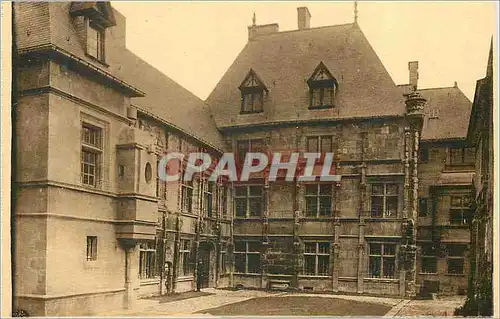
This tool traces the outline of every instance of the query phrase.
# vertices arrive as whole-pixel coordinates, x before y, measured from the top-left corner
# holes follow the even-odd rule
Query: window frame
[[[105,45],[106,39],[105,32],[105,28],[102,27],[88,19],[87,25],[86,48],[86,54],[96,60],[105,63],[106,59],[106,52]],[[90,32],[95,33],[95,39],[91,38]],[[94,51],[89,49],[91,48],[95,50],[95,55]],[[96,42],[91,45],[91,44],[94,40]],[[95,49],[94,47],[95,44]]]
[[[466,244],[447,244],[447,248],[446,250],[447,254],[446,259],[446,263],[447,267],[446,272],[447,275],[453,275],[460,276],[465,275],[466,259]],[[458,261],[456,260],[461,261],[461,269],[462,271],[460,273],[450,272],[450,261]],[[461,254],[457,255],[450,255],[450,252],[451,248],[461,248]]]
[[[370,217],[373,218],[381,219],[398,218],[400,211],[400,207],[401,201],[400,197],[401,189],[401,183],[396,181],[379,181],[375,182],[370,182]],[[374,197],[378,198],[382,198],[382,215],[374,215],[374,208],[373,201]],[[387,214],[387,202],[388,198],[396,198],[396,212],[392,215]],[[374,194],[374,185],[383,185],[383,194]],[[388,194],[387,189],[388,189],[388,185],[392,185],[396,187],[396,190],[395,194]]]
[[[450,195],[449,218],[449,224],[452,225],[463,226],[468,225],[468,220],[470,212],[471,206],[471,200],[469,194],[452,194]],[[453,202],[454,198],[456,199],[458,198],[460,202],[460,206],[455,206]],[[461,216],[460,222],[455,222],[459,219],[455,218],[451,218],[457,213]],[[469,205],[464,205],[467,203]]]
[[[214,207],[214,197],[217,198],[217,196],[214,196],[214,192],[216,192],[215,187],[216,189],[216,183],[212,181],[204,180],[203,183],[203,193],[202,210],[205,217],[211,218],[213,217]]]
[[[305,206],[305,217],[312,218],[328,218],[332,217],[333,213],[333,202],[334,184],[316,183],[314,184],[306,184],[304,192]],[[308,203],[309,198],[316,198],[316,214],[309,214]],[[321,207],[322,207],[322,203],[321,199],[329,198],[329,214],[323,215]],[[322,186],[329,186],[329,194],[322,194],[321,190]],[[314,187],[315,186],[317,191],[313,194],[308,194],[307,187]]]
[[[181,174],[181,211],[184,213],[192,214],[193,212],[193,205],[194,187],[194,183],[193,178],[189,181],[184,180],[184,173],[186,168],[187,162],[183,162],[183,168]]]
[[[86,260],[89,261],[97,261],[98,257],[98,237],[96,236],[87,236],[86,239],[87,239],[86,254]]]
[[[454,167],[469,166],[474,166],[475,164],[475,148],[473,147],[448,147],[447,150],[447,162],[446,160],[447,165]],[[457,155],[460,159],[460,160],[456,162],[454,158],[455,155],[452,153],[456,152],[457,151],[460,153]],[[469,152],[469,154],[466,153]]]
[[[97,188],[101,187],[102,179],[102,168],[104,148],[104,129],[101,127],[90,123],[86,121],[81,121],[81,138],[80,142],[81,146],[81,158],[80,162],[81,166],[80,173],[80,181],[83,186]],[[88,155],[93,157],[92,161],[88,161]],[[92,167],[93,173],[89,173]],[[89,140],[94,138],[94,141]]]
[[[396,265],[397,247],[397,243],[381,242],[368,242],[368,270],[367,275],[368,273],[369,278],[382,279],[395,279],[397,271]],[[384,259],[393,259],[393,275],[388,277],[384,275],[384,266],[385,264]],[[379,258],[379,264],[378,262],[379,270],[379,276],[376,276],[372,271],[372,258]],[[385,246],[393,246],[394,254],[385,254]],[[380,245],[380,254],[377,254],[372,251],[372,245]]]
[[[337,93],[337,86],[334,81],[330,81],[333,83],[329,86],[325,85],[315,85],[314,82],[311,85],[309,91],[309,109],[320,109],[333,108],[335,105],[335,100]],[[319,99],[319,105],[316,99]]]
[[[179,245],[179,268],[178,266],[179,273],[179,277],[188,277],[194,275],[194,268],[192,262],[192,239],[181,239]]]
[[[157,278],[159,276],[158,272],[156,242],[152,241],[144,242],[139,244],[139,260],[138,275],[141,280]]]
[[[330,266],[331,258],[331,254],[332,244],[327,241],[304,241],[304,262],[302,272],[303,276],[308,276],[327,277],[331,276],[331,264]],[[314,274],[306,271],[307,264],[306,260],[306,256],[314,256]],[[326,271],[320,273],[319,268],[319,261],[321,257],[327,257],[326,267]],[[315,244],[315,252],[308,252],[306,248],[308,244]],[[321,252],[320,244],[328,244],[327,252]]]
[[[261,250],[261,242],[259,241],[245,240],[237,240],[235,242],[233,254],[235,255],[235,273],[240,274],[261,274],[262,271],[261,266],[262,261],[261,257],[261,251],[259,250],[250,250],[250,243],[255,243],[260,246],[259,247]],[[261,271],[257,272],[250,272],[249,269],[249,260],[248,255],[254,256],[258,256],[259,264],[258,268]],[[236,255],[239,255],[244,257],[245,268],[245,272],[241,272],[237,271]],[[237,249],[238,243],[244,243],[245,245],[245,251],[238,251]]]
[[[425,243],[421,245],[420,263],[421,261],[420,269],[420,273],[423,274],[438,274],[437,267],[438,262],[438,258],[436,254],[435,247],[434,249],[432,248],[434,244],[430,243]],[[426,260],[432,260],[433,262],[433,267],[431,267],[435,270],[430,272],[424,268],[424,261]],[[431,251],[434,250],[433,252]]]
[[[264,185],[260,184],[248,184],[244,185],[235,185],[234,188],[233,200],[234,204],[234,218],[240,219],[257,218],[261,218],[264,212],[264,208],[262,204],[262,200],[264,195]],[[256,215],[251,215],[251,204],[252,200],[260,202],[260,214]],[[237,201],[245,198],[245,216],[238,216],[238,206]],[[251,195],[251,187],[256,187],[260,188],[260,195]],[[237,195],[237,188],[246,188],[246,195]]]
[[[306,141],[306,152],[311,153],[329,153],[333,152],[333,135],[319,135],[315,136],[307,136]],[[311,147],[310,142],[314,140],[316,140],[317,149],[315,150],[311,150]],[[324,141],[322,140],[329,140],[329,150],[325,150],[324,147]]]

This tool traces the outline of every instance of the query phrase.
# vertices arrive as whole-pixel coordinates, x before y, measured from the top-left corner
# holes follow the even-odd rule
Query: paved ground
[[[356,316],[367,315],[392,317],[413,316],[451,316],[454,309],[463,303],[463,298],[452,298],[437,300],[405,300],[394,298],[389,298],[349,295],[311,294],[302,293],[274,292],[243,290],[235,291],[211,289],[203,289],[204,294],[185,299],[163,302],[159,299],[146,299],[137,301],[137,305],[132,310],[102,313],[98,316],[189,316],[193,317],[229,315],[325,315],[338,316],[347,315]]]

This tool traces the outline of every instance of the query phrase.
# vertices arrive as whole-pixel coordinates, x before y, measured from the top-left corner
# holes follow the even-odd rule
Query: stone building
[[[22,2],[13,4],[15,105],[13,112],[15,136],[13,177],[15,232],[15,307],[36,315],[73,315],[131,306],[138,297],[193,290],[199,277],[203,287],[279,288],[402,296],[410,297],[420,292],[458,294],[467,287],[466,247],[470,241],[467,225],[475,153],[465,146],[471,104],[458,88],[418,89],[418,62],[409,62],[409,84],[399,86],[394,83],[357,23],[311,28],[308,8],[298,8],[298,30],[279,32],[278,24],[248,26],[248,43],[204,102],[125,48],[126,25],[124,17],[105,2]],[[255,175],[246,183],[209,182],[206,175],[198,175],[194,181],[164,182],[157,178],[157,163],[164,153],[175,151],[187,153],[204,150],[216,158],[226,152],[236,152],[241,160],[249,150],[280,154],[282,163],[290,160],[289,151],[334,153],[333,167],[343,180],[336,182],[286,180],[282,169],[276,182],[266,178],[268,171]],[[313,173],[318,174],[325,157],[320,157]]]
[[[468,140],[471,146],[474,146],[476,151],[475,172],[473,183],[473,217],[470,222],[471,242],[469,283],[467,292],[468,298],[462,310],[464,315],[493,316],[493,220],[493,189],[494,185],[493,124],[493,42],[492,40],[487,65],[486,76],[476,82],[476,88],[468,130]]]

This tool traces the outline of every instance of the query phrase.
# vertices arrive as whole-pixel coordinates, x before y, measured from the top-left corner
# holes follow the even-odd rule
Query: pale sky
[[[151,2],[112,2],[112,5],[127,18],[127,47],[132,51],[204,100],[210,93],[247,42],[248,33],[247,26],[252,24],[252,16],[255,11],[258,24],[278,23],[281,31],[297,29],[297,7],[307,6],[312,16],[311,27],[351,23],[354,16],[353,2]],[[408,83],[407,61],[419,60],[419,88],[453,86],[455,80],[469,99],[473,98],[476,79],[484,78],[491,35],[496,38],[496,2],[429,2],[376,2],[358,1],[358,23],[396,84]]]

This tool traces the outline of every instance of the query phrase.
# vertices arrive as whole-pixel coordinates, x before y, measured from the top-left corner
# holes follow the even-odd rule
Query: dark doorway
[[[210,281],[211,255],[212,244],[208,242],[202,242],[199,247],[200,251],[199,252],[200,263],[198,263],[198,270],[199,272],[198,277],[200,281],[200,288],[210,288]]]

